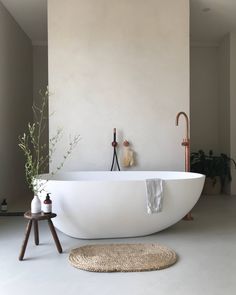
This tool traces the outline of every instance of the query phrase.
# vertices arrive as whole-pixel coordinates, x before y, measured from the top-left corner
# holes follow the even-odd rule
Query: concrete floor
[[[165,231],[146,237],[127,239],[89,241],[73,239],[59,233],[64,252],[62,255],[58,254],[48,230],[46,222],[40,222],[40,246],[35,246],[31,235],[25,256],[26,260],[21,262],[17,259],[24,234],[26,222],[22,217],[0,217],[0,295],[25,294],[51,294],[108,295],[128,294],[143,295],[181,295],[201,295],[232,295],[236,293],[236,197],[221,196],[207,197],[203,196],[192,212],[195,220],[191,222],[181,221]],[[89,243],[115,242],[157,242],[172,248],[179,254],[179,261],[173,266],[165,270],[139,273],[92,273],[76,269],[68,264],[68,254],[71,249]]]

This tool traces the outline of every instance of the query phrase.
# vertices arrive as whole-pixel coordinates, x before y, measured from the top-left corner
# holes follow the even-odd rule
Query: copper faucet
[[[186,134],[184,139],[183,137],[182,146],[186,147],[185,148],[185,170],[186,172],[190,172],[190,145],[189,128],[189,119],[186,113],[184,112],[179,112],[176,117],[176,126],[178,126],[179,122],[179,118],[182,114],[185,118],[186,124]],[[193,218],[191,214],[191,212],[190,212],[182,219],[187,220],[193,220]]]
[[[189,129],[189,119],[186,113],[184,112],[179,112],[176,117],[176,126],[178,126],[179,122],[179,118],[182,114],[185,118],[186,124],[186,135],[182,142],[182,146],[186,147],[185,148],[185,171],[188,172],[190,171],[190,146]]]

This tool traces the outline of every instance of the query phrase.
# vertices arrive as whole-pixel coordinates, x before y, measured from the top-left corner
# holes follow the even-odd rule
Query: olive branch
[[[73,150],[77,145],[80,139],[79,134],[70,139],[69,146],[63,156],[62,160],[55,170],[51,171],[48,176],[46,181],[41,181],[37,180],[37,175],[48,172],[48,166],[52,161],[52,157],[56,149],[57,144],[60,140],[63,132],[62,129],[58,129],[55,135],[49,139],[48,145],[42,142],[42,136],[46,130],[47,124],[47,107],[48,103],[49,93],[48,88],[44,93],[41,91],[39,92],[41,99],[41,104],[33,103],[32,109],[34,118],[33,123],[28,123],[27,130],[22,136],[19,136],[19,148],[23,151],[25,159],[25,175],[26,179],[29,189],[37,195],[43,191],[45,185],[55,174],[61,170],[68,157],[70,156]]]

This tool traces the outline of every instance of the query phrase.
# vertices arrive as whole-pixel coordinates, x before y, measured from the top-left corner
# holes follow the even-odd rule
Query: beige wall
[[[220,150],[228,155],[230,154],[230,35],[228,34],[221,40],[219,48],[219,72],[220,76],[219,85],[219,140]]]
[[[220,146],[223,152],[227,153],[230,157],[236,159],[236,138],[235,134],[236,128],[236,120],[235,116],[236,102],[236,88],[235,84],[236,74],[236,33],[228,33],[222,40],[220,44],[220,98],[219,102],[220,128],[219,127],[220,135]],[[236,195],[236,170],[232,164],[232,182],[230,183],[229,192],[234,195]]]
[[[220,79],[219,80],[219,141],[220,151],[230,156],[230,140],[231,142],[230,135],[230,34],[227,34],[221,41],[219,45],[219,75]],[[230,194],[231,192],[231,187],[232,183],[229,183],[226,188],[226,192]]]
[[[33,94],[34,102],[39,105],[41,105],[42,99],[39,93],[39,91],[41,91],[45,92],[48,85],[48,47],[46,46],[33,46]],[[42,135],[41,142],[41,144],[46,143],[44,144],[48,144],[48,118],[46,124],[47,125],[45,130]],[[45,149],[45,155],[47,155],[48,151],[49,150]]]
[[[218,47],[213,48],[196,46],[191,48],[191,125],[191,142],[192,152],[201,148],[207,151],[211,148],[218,153],[225,153],[236,160],[236,135],[235,137],[236,123],[235,111],[236,107],[236,88],[235,84],[236,72],[236,34],[229,32],[221,41]],[[236,195],[236,171],[232,164],[232,181],[226,189],[227,192]]]
[[[230,140],[231,138],[230,145],[230,156],[236,160],[236,117],[235,113],[236,109],[236,33],[231,33],[230,36]],[[233,167],[232,172],[232,176],[231,193],[235,195],[236,195],[236,171]]]
[[[23,156],[18,147],[18,137],[24,130],[27,123],[31,118],[32,92],[32,49],[31,42],[24,32],[20,28],[0,2],[0,132],[1,136],[0,151],[0,161],[1,165],[0,172],[0,201],[4,196],[9,201],[9,210],[18,210],[25,209],[29,197],[29,193],[25,184],[24,175],[24,167]]]
[[[48,84],[48,47],[43,45],[41,46],[35,46],[37,45],[33,46],[33,87],[34,101],[38,101],[40,98],[39,91],[42,90],[42,91],[46,90],[46,88]]]
[[[191,46],[190,55],[191,56],[190,63],[190,75],[191,79],[190,88],[190,93],[191,101],[190,99],[191,121],[191,151],[197,151],[202,148],[206,153],[211,149],[216,153],[220,152],[219,147],[219,48],[215,46],[199,46]]]
[[[112,153],[111,143],[113,126],[118,129],[118,139],[120,144],[125,137],[131,141],[136,152],[138,163],[134,169],[184,170],[184,150],[181,145],[182,138],[184,134],[184,121],[181,120],[180,127],[175,127],[175,117],[178,111],[185,111],[189,114],[189,0],[149,0],[145,1],[129,0],[70,0],[66,1],[48,0],[49,49],[49,86],[54,95],[51,99],[50,110],[56,112],[50,119],[50,134],[55,133],[57,127],[63,127],[66,135],[54,158],[54,165],[58,162],[68,141],[68,134],[78,133],[83,137],[71,160],[65,166],[65,170],[106,170],[110,168]]]

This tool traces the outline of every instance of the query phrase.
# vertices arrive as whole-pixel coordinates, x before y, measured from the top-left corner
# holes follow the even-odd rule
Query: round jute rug
[[[174,264],[177,260],[177,256],[174,251],[164,246],[154,243],[150,244],[105,244],[87,245],[74,249],[70,252],[69,259],[70,263],[75,267],[84,270],[95,272],[136,272],[158,270],[166,268]]]

